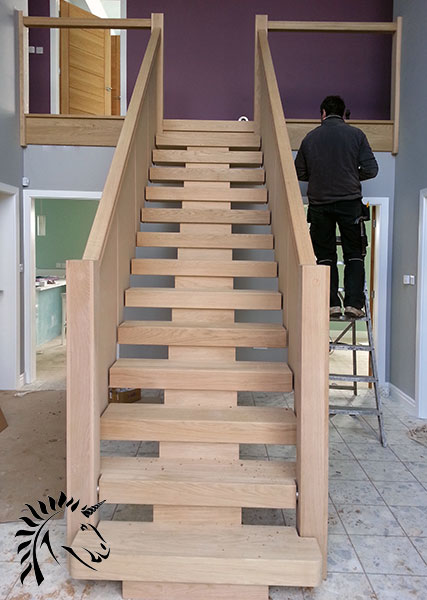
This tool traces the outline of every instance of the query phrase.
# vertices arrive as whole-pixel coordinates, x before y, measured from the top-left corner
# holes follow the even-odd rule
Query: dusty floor
[[[329,550],[327,579],[319,589],[270,588],[271,600],[425,600],[427,594],[427,448],[411,440],[407,434],[409,429],[425,422],[412,416],[410,407],[401,405],[388,398],[384,398],[384,417],[389,446],[385,449],[378,443],[376,418],[360,418],[338,415],[330,419]],[[19,580],[21,570],[17,555],[14,536],[19,526],[17,522],[0,524],[0,598],[7,600],[115,600],[121,598],[120,584],[108,582],[94,583],[69,579],[65,567],[65,557],[59,553],[59,566],[46,554],[41,554],[42,568],[45,580],[39,588],[31,575],[22,586]],[[248,510],[244,510],[244,522],[249,523],[284,524],[293,525],[293,514],[286,510]],[[292,459],[294,449],[281,446],[241,446],[242,458]],[[108,519],[151,519],[150,507],[106,505],[101,518]],[[238,398],[242,405],[292,405],[292,395],[245,393]],[[134,442],[125,451],[135,456],[154,456],[157,450],[156,444]],[[57,550],[65,541],[65,524],[62,519],[51,525],[53,547]],[[102,453],[111,455],[124,453],[123,444],[108,442],[103,444]],[[372,406],[372,391],[362,390],[357,402]],[[345,396],[340,392],[334,391],[332,403]],[[50,381],[60,385],[59,369]]]

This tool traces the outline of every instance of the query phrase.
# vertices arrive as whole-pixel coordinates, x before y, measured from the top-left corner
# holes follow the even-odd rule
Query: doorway
[[[20,266],[19,262],[20,250],[19,219],[19,189],[0,183],[0,389],[9,390],[16,390],[20,385]]]
[[[70,258],[81,258],[101,193],[94,192],[24,190],[24,209],[23,219],[24,225],[24,262],[25,266],[24,289],[24,308],[25,384],[35,384],[37,377],[37,352],[38,340],[46,344],[43,360],[54,362],[57,357],[55,353],[59,352],[63,354],[62,365],[65,359],[65,350],[62,341],[62,293],[66,293],[65,261]],[[75,213],[78,201],[94,206],[84,209],[81,227],[64,214]],[[52,302],[52,307],[47,306],[48,322],[41,324],[37,317],[36,306],[42,310],[36,296],[42,299],[44,304]],[[39,244],[39,261],[42,254],[47,258],[37,264],[37,237],[44,238],[43,244]],[[78,245],[74,243],[71,251],[64,235],[72,239],[77,235],[79,236]],[[37,274],[43,279],[39,282],[49,287],[41,287],[36,291],[36,280]],[[57,343],[50,344],[56,328]],[[53,285],[46,282],[46,277],[55,283]],[[59,203],[64,208],[58,211]],[[64,234],[60,234],[62,226]],[[47,235],[53,231],[55,235]],[[49,210],[49,205],[55,208]],[[61,322],[58,330],[59,318]]]

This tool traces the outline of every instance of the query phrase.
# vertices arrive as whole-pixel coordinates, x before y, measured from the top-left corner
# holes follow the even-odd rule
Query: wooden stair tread
[[[230,309],[253,309],[276,310],[281,309],[282,297],[280,292],[258,290],[216,289],[154,288],[145,287],[145,288],[134,287],[125,290],[125,305],[129,307],[157,307],[180,308],[207,308]]]
[[[245,148],[258,150],[260,147],[260,136],[250,132],[237,132],[185,131],[174,131],[172,132],[167,132],[156,135],[156,144],[159,148],[182,147],[195,147],[199,146],[214,147],[241,148]]]
[[[321,569],[322,561],[317,541],[312,538],[300,538],[294,528],[264,526],[238,525],[225,527],[173,525],[147,522],[101,521],[97,528],[107,543],[110,550],[109,558],[97,564],[97,571],[92,571],[72,556],[70,563],[71,577],[84,579],[152,581],[154,572],[157,582],[266,585],[289,586],[315,586],[320,584],[322,579]],[[72,546],[77,554],[84,548],[99,551],[99,537],[94,533],[79,531],[73,541]]]
[[[197,459],[190,460],[132,457],[101,457],[100,497],[105,498],[108,503],[128,503],[185,506],[191,506],[280,508],[296,508],[296,468],[295,463],[284,461],[201,461]]]
[[[152,154],[153,162],[157,164],[178,163],[215,163],[244,165],[261,165],[263,160],[262,152],[256,151],[226,151],[213,148],[201,148],[196,150],[166,150],[154,149]]]
[[[238,168],[216,167],[200,167],[194,168],[163,166],[156,166],[149,169],[149,179],[154,182],[163,181],[171,182],[176,181],[211,181],[234,182],[264,183],[265,177],[265,173],[264,169],[258,168]]]
[[[173,232],[137,232],[137,246],[156,247],[175,247],[198,248],[224,248],[228,249],[237,248],[262,249],[273,249],[273,245],[274,239],[272,234],[200,234]]]
[[[155,389],[252,391],[265,391],[288,392],[292,390],[292,374],[287,364],[279,362],[231,361],[227,362],[213,361],[182,361],[163,359],[133,359],[123,358],[117,360],[110,369],[110,387],[118,387]]]
[[[211,132],[215,131],[230,132],[254,132],[254,121],[220,120],[211,120],[179,119],[163,119],[163,131],[206,131]]]
[[[220,223],[231,224],[250,224],[269,225],[271,216],[270,211],[266,210],[246,210],[208,209],[184,209],[146,208],[141,209],[141,222],[164,223],[207,223],[216,224]]]
[[[287,331],[281,324],[269,323],[233,323],[229,325],[211,323],[207,325],[195,324],[179,324],[169,321],[139,321],[135,320],[122,322],[118,328],[118,344],[173,345],[239,347],[285,347],[287,343]]]
[[[193,276],[204,276],[208,277],[213,276],[250,277],[277,277],[277,263],[269,261],[249,261],[239,260],[221,261],[199,260],[163,259],[152,259],[132,259],[132,274],[182,275]]]
[[[148,201],[212,201],[235,202],[254,203],[267,203],[267,190],[264,188],[223,188],[203,186],[185,187],[159,186],[147,186],[145,192],[145,199]]]
[[[223,443],[294,444],[296,437],[296,417],[291,409],[272,407],[251,407],[241,406],[224,409],[175,407],[153,404],[122,404],[110,403],[101,417],[101,438],[107,440],[130,440]]]

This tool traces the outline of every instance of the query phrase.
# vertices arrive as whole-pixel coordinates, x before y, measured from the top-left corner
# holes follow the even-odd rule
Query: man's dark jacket
[[[342,118],[336,115],[330,115],[323,120],[321,125],[309,133],[304,139],[298,152],[295,162],[298,179],[309,182],[307,194],[310,204],[325,204],[343,200],[353,200],[362,198],[360,181],[376,177],[378,170],[378,165],[364,133],[359,129],[346,124]]]

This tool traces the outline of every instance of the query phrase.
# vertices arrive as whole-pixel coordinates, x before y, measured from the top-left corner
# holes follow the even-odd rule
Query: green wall
[[[84,250],[98,205],[98,201],[94,200],[46,199],[35,199],[35,215],[46,215],[46,236],[36,236],[36,267],[40,269],[55,269],[57,263],[64,263],[69,259],[82,259]]]

